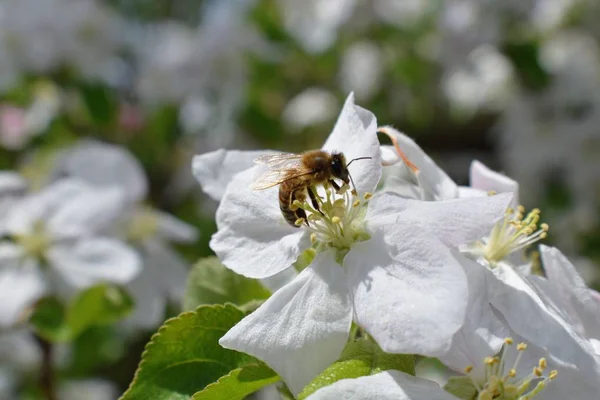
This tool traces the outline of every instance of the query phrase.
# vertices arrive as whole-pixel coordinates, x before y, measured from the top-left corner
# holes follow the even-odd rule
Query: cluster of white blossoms
[[[374,114],[355,105],[352,94],[346,101],[337,122],[322,150],[341,152],[349,159],[369,157],[348,167],[356,190],[319,190],[319,212],[310,201],[293,203],[308,215],[295,228],[286,223],[279,209],[277,187],[259,192],[250,187],[265,167],[252,163],[263,152],[217,151],[195,157],[192,170],[207,194],[221,202],[216,215],[218,230],[209,244],[226,267],[242,275],[259,279],[279,278],[280,288],[255,311],[247,316],[220,339],[220,345],[258,357],[277,372],[294,395],[298,395],[309,382],[338,359],[349,338],[353,324],[385,352],[436,357],[449,368],[470,378],[476,400],[594,399],[600,390],[600,318],[598,293],[586,287],[569,261],[555,248],[539,246],[540,259],[526,251],[546,236],[549,227],[541,222],[538,209],[527,214],[518,204],[518,183],[474,161],[471,167],[471,187],[459,187],[411,139],[390,127],[378,127]],[[457,399],[433,382],[398,371],[386,371],[369,376],[340,380],[311,394],[309,399]],[[390,136],[393,145],[380,145],[378,132]]]
[[[78,291],[102,282],[127,285],[136,303],[135,311],[126,321],[126,326],[152,329],[163,321],[167,299],[181,300],[189,266],[167,242],[189,242],[197,239],[196,229],[168,214],[143,204],[148,190],[148,183],[140,163],[125,150],[119,147],[92,141],[82,141],[58,155],[52,166],[43,171],[44,178],[36,177],[29,171],[21,176],[15,172],[4,171],[0,173],[0,306],[0,328],[17,328],[25,322],[36,301],[47,295],[69,298]]]

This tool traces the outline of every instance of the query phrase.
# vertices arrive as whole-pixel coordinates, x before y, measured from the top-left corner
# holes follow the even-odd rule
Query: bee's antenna
[[[346,165],[347,167],[350,166],[351,163],[357,160],[372,159],[372,157],[359,157],[354,159],[353,159]]]
[[[356,186],[354,182],[352,177],[348,171],[348,175],[352,184],[353,188],[353,191],[356,192]]]

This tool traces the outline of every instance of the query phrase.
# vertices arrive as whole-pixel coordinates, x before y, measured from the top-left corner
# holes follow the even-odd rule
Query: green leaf
[[[240,306],[256,300],[263,300],[269,297],[270,292],[260,284],[260,282],[237,274],[223,266],[216,257],[209,257],[201,260],[194,266],[188,278],[184,299],[184,309],[191,310],[195,308],[199,305],[208,304],[221,304],[230,302]]]
[[[458,376],[454,377],[450,377],[443,389],[452,394],[460,399],[465,400],[477,400],[478,392],[471,379],[471,378],[464,376]]]
[[[247,396],[266,386],[279,381],[280,377],[272,370],[263,364],[252,364],[237,369],[231,372],[214,383],[209,385],[203,390],[195,394],[191,400],[242,400]]]
[[[90,326],[111,324],[120,320],[130,313],[133,309],[134,305],[134,301],[124,289],[117,286],[105,284],[101,284],[89,288],[79,293],[71,303],[67,311],[67,322],[75,337]]]
[[[34,309],[29,319],[36,333],[41,337],[51,342],[66,341],[71,338],[71,332],[66,323],[66,312],[64,304],[54,297],[48,297],[39,300],[36,304]]]
[[[116,99],[105,86],[98,84],[91,84],[87,83],[81,87],[82,98],[93,122],[102,126],[106,126],[115,118],[116,108]]]
[[[341,379],[354,378],[376,374],[383,371],[390,370],[398,370],[411,375],[415,375],[415,362],[414,355],[389,354],[382,351],[377,344],[370,340],[363,339],[349,343],[344,350],[339,360],[330,366],[305,387],[298,397],[299,400],[304,399],[322,387],[328,386]]]
[[[126,316],[133,308],[133,300],[123,288],[106,284],[100,284],[89,288],[78,293],[66,307],[58,298],[51,297],[45,298],[38,302],[29,320],[38,334],[45,339],[52,342],[64,342],[73,340],[91,326],[112,324]]]
[[[246,314],[231,304],[225,305],[201,306],[194,311],[185,312],[167,321],[152,338],[146,347],[132,383],[120,400],[183,400],[187,400],[197,392],[203,390],[206,386],[232,371],[245,365],[257,362],[254,358],[245,354],[223,348],[218,344],[218,340]]]

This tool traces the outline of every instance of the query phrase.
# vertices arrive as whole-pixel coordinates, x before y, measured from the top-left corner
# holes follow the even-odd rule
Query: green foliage
[[[59,342],[72,341],[89,328],[96,325],[106,325],[114,323],[123,318],[130,313],[134,305],[133,300],[125,290],[116,286],[105,284],[100,284],[79,292],[67,306],[54,297],[44,298],[38,302],[30,318],[30,322],[38,335],[51,342]]]
[[[478,392],[472,382],[471,378],[463,376],[459,376],[455,377],[451,377],[448,381],[443,389],[452,394],[462,400],[476,400],[477,398]]]
[[[233,305],[200,306],[194,312],[185,312],[178,316],[167,321],[152,338],[147,345],[133,381],[121,400],[167,399],[171,400],[188,399],[193,395],[218,379],[241,367],[256,362],[251,356],[223,348],[218,343],[219,339],[232,327],[244,317],[244,313]]]
[[[221,304],[229,302],[242,306],[256,300],[263,300],[269,297],[270,292],[261,285],[259,281],[242,276],[237,274],[223,266],[216,257],[209,257],[201,260],[193,267],[188,278],[186,290],[184,298],[184,309],[189,310],[195,309],[197,306],[205,304]]]
[[[308,384],[298,396],[299,400],[303,400],[320,388],[330,385],[342,379],[353,378],[376,374],[388,370],[398,370],[413,375],[415,374],[415,360],[413,355],[389,354],[382,351],[377,344],[370,340],[363,339],[358,341],[350,342],[345,348],[339,360],[334,363]]]
[[[195,394],[191,400],[242,400],[247,396],[264,387],[280,380],[278,375],[264,364],[251,364],[235,370],[231,372],[214,383],[209,385],[203,390]]]
[[[115,118],[117,108],[115,96],[108,88],[102,85],[87,83],[81,86],[81,94],[92,122],[100,126],[108,126]]]

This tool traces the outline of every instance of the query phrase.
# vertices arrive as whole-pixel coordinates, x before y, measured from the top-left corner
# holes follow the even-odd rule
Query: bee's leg
[[[322,215],[324,215],[320,208],[319,204],[317,200],[317,194],[312,186],[309,186],[307,189],[310,200],[313,207]]]
[[[336,192],[340,192],[338,191],[342,188],[332,179],[331,180],[330,178],[329,183],[332,185],[336,191]]]

